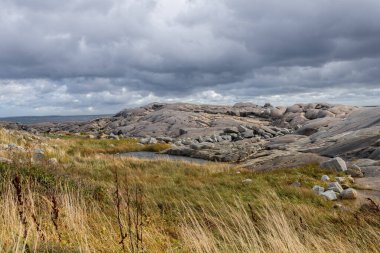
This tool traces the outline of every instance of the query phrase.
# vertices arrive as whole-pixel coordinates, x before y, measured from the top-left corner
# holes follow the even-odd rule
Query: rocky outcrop
[[[297,104],[286,107],[281,106],[275,107],[269,104],[262,106],[251,103],[238,103],[232,106],[214,105],[201,105],[182,103],[169,104],[159,103],[154,103],[139,108],[123,110],[111,117],[98,119],[87,122],[67,123],[54,123],[30,125],[22,125],[6,123],[8,127],[47,133],[77,133],[84,132],[92,138],[105,138],[116,139],[138,137],[141,143],[172,143],[174,147],[166,152],[168,153],[202,158],[210,160],[234,162],[242,162],[247,168],[260,170],[278,166],[285,167],[297,166],[309,163],[319,163],[338,156],[347,160],[360,158],[379,159],[380,151],[380,107],[369,108],[321,103]],[[356,176],[360,176],[360,172],[348,168],[350,173]]]

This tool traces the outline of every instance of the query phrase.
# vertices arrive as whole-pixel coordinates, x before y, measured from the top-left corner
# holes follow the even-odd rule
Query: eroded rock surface
[[[140,138],[140,143],[154,143],[158,142],[173,143],[173,148],[166,153],[202,158],[214,161],[239,162],[247,168],[260,170],[276,167],[290,167],[310,163],[319,163],[331,158],[339,156],[346,160],[365,158],[379,161],[380,153],[380,107],[369,108],[321,103],[297,104],[286,107],[281,106],[275,107],[269,104],[262,106],[251,103],[239,103],[232,106],[212,105],[201,105],[182,103],[168,104],[154,103],[139,108],[123,110],[112,117],[96,119],[88,122],[70,123],[54,123],[30,125],[22,125],[11,123],[0,124],[9,128],[46,133],[77,133],[84,132],[93,138],[104,138],[117,139],[131,137]]]

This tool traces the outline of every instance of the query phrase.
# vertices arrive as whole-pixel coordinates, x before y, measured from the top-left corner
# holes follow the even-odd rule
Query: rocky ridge
[[[239,103],[232,106],[214,105],[202,105],[182,103],[169,104],[159,103],[154,103],[142,107],[120,111],[112,117],[96,119],[88,122],[52,123],[30,125],[10,124],[3,123],[2,125],[11,128],[43,133],[70,134],[86,133],[89,138],[108,138],[115,139],[135,137],[140,139],[140,143],[152,143],[161,142],[172,143],[173,147],[165,152],[169,154],[189,156],[213,161],[240,162],[243,166],[258,170],[271,168],[280,166],[287,167],[313,162],[322,162],[328,157],[341,156],[346,159],[359,158],[380,159],[380,107],[369,108],[321,103],[297,104],[286,107],[275,107],[269,104],[261,106],[250,103]]]

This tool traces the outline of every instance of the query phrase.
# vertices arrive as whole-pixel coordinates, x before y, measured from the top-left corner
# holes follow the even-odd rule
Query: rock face
[[[111,117],[98,119],[87,122],[73,123],[53,123],[30,125],[22,125],[11,123],[0,123],[4,127],[43,133],[77,133],[84,132],[92,138],[103,138],[116,139],[134,137],[138,137],[141,143],[147,144],[162,143],[173,143],[173,148],[166,153],[202,158],[215,161],[241,162],[243,167],[258,170],[299,166],[309,163],[323,163],[323,167],[345,172],[347,167],[338,159],[324,163],[327,157],[333,158],[338,156],[347,160],[355,158],[368,158],[374,160],[379,160],[380,148],[380,107],[369,108],[321,103],[297,104],[286,107],[280,106],[276,107],[269,104],[262,106],[251,103],[238,103],[232,106],[212,105],[202,105],[182,103],[169,104],[159,103],[154,103],[142,107],[124,110]],[[347,173],[356,176],[361,176],[360,172],[350,167]]]

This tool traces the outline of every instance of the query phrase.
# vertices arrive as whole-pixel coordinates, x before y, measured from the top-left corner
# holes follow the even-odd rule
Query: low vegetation
[[[379,214],[374,211],[361,211],[350,202],[342,202],[347,208],[335,209],[334,204],[313,193],[310,189],[326,172],[330,177],[339,176],[323,170],[312,164],[301,168],[258,173],[241,169],[223,163],[194,164],[185,162],[164,160],[142,160],[112,155],[121,152],[143,150],[158,151],[165,149],[165,145],[140,146],[135,140],[95,140],[79,138],[48,138],[0,129],[0,144],[14,143],[19,149],[2,147],[0,156],[12,160],[12,163],[0,162],[0,251],[5,252],[297,252],[379,252],[380,228]],[[44,157],[37,159],[33,152],[37,149],[44,149]],[[302,187],[295,187],[290,184],[296,181],[301,182]],[[52,162],[50,158],[56,158],[58,163]],[[246,179],[253,180],[246,183],[241,182]]]

